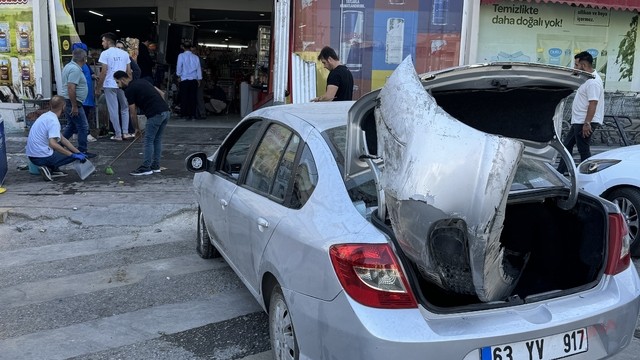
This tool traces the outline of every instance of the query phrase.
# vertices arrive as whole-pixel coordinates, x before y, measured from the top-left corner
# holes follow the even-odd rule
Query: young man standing
[[[353,92],[353,78],[349,69],[340,63],[339,58],[334,49],[326,45],[321,51],[318,58],[326,69],[330,71],[327,80],[327,85],[325,94],[311,100],[312,102],[327,101],[343,101],[352,100]]]
[[[597,71],[593,69],[593,56],[589,53],[585,51],[574,56],[574,68],[591,73],[595,77],[588,80],[579,87],[575,95],[572,106],[571,126],[563,142],[563,143],[571,155],[574,145],[577,145],[580,156],[581,162],[585,160],[591,156],[590,147],[590,142],[593,131],[597,129],[603,123],[604,115],[604,93],[603,82]],[[563,160],[561,160],[557,171],[563,174],[567,171],[567,166]]]
[[[155,172],[160,172],[160,161],[162,149],[162,137],[163,133],[171,114],[168,105],[155,87],[147,81],[141,79],[133,80],[123,71],[118,71],[114,74],[114,78],[118,86],[123,89],[129,104],[137,106],[147,118],[144,134],[144,157],[143,164],[130,174],[134,176],[149,175]],[[138,124],[136,124],[136,132],[139,132]]]
[[[133,138],[133,135],[128,133],[129,123],[129,108],[124,93],[118,87],[112,75],[117,71],[126,71],[127,74],[131,74],[130,59],[129,55],[126,51],[119,49],[115,46],[116,42],[116,35],[112,33],[106,33],[102,35],[102,45],[105,50],[100,54],[99,61],[102,67],[100,73],[96,90],[96,95],[99,95],[100,91],[104,90],[105,97],[110,119],[116,135],[111,137],[111,140],[120,141],[127,139]],[[122,127],[120,124],[120,117],[122,120]]]
[[[38,166],[40,173],[46,181],[52,181],[53,177],[62,176],[67,175],[60,171],[59,167],[70,163],[77,160],[82,161],[86,159],[85,155],[76,148],[63,136],[61,136],[61,127],[59,119],[65,108],[65,100],[62,96],[56,95],[51,98],[50,103],[51,110],[41,115],[30,128],[26,148],[26,154],[34,165]]]
[[[181,47],[184,51],[178,55],[177,61],[176,74],[179,78],[179,89],[181,100],[181,115],[187,120],[191,120],[196,116],[197,102],[197,96],[198,88],[202,79],[202,74],[200,60],[198,56],[192,53],[191,49],[192,47],[191,42],[184,42]]]

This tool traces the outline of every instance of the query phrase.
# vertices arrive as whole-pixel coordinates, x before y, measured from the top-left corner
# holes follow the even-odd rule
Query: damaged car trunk
[[[362,184],[366,178],[375,178],[375,200],[365,202],[370,209],[371,219],[389,235],[424,305],[439,310],[501,306],[541,300],[594,286],[604,268],[608,235],[607,211],[599,200],[577,192],[575,181],[568,181],[555,171],[553,165],[556,154],[568,160],[569,155],[558,139],[564,99],[591,75],[569,69],[533,64],[492,64],[462,67],[418,77],[408,57],[394,72],[383,88],[366,95],[357,102],[350,112],[345,170],[346,184]],[[360,185],[351,185],[351,194],[358,193]]]

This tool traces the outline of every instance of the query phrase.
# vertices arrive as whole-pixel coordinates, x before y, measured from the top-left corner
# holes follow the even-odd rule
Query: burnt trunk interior
[[[581,196],[577,206],[570,210],[563,210],[556,206],[555,198],[551,197],[537,201],[519,201],[507,205],[504,227],[501,237],[501,244],[509,251],[520,254],[529,254],[526,264],[516,287],[510,297],[501,302],[483,303],[476,297],[447,292],[420,276],[415,264],[404,255],[394,236],[388,219],[383,225],[374,215],[371,219],[391,237],[402,260],[413,288],[424,306],[438,312],[461,311],[538,301],[591,287],[600,276],[605,259],[606,223],[607,216],[600,203],[591,198]]]

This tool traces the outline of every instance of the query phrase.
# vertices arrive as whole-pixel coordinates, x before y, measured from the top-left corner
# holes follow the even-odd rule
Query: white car
[[[640,145],[622,147],[600,153],[589,158],[579,165],[577,177],[579,188],[592,194],[600,196],[617,204],[625,217],[628,227],[631,244],[631,252],[633,256],[640,256],[640,241],[638,237],[640,222],[638,212],[640,208]]]

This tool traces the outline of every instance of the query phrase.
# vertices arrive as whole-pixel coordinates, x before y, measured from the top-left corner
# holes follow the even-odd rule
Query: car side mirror
[[[211,166],[206,153],[202,152],[198,152],[190,155],[185,159],[185,165],[188,171],[195,173],[201,172],[208,171]]]

